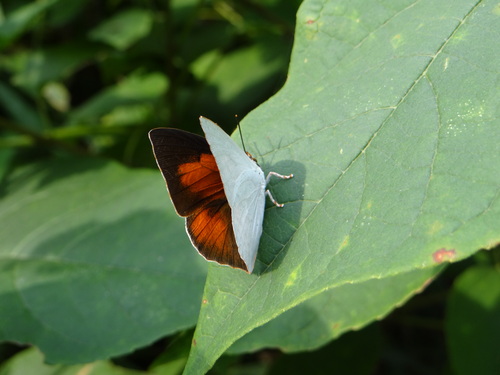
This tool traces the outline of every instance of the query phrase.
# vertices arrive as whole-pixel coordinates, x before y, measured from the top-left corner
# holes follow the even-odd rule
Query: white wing
[[[239,253],[247,267],[250,274],[253,270],[262,232],[262,227],[265,205],[265,181],[262,171],[248,170],[243,172],[235,183],[236,195],[237,199],[231,207],[232,215],[232,222]]]
[[[265,204],[265,181],[264,174],[260,167],[251,159],[236,144],[219,126],[204,117],[200,117],[200,122],[218,166],[223,184],[226,197],[231,208],[233,229],[239,252],[241,257],[247,266],[249,272],[252,272],[260,240]]]

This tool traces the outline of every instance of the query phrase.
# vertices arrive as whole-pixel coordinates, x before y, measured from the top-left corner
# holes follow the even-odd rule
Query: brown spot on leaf
[[[315,21],[311,19],[306,21],[307,24],[311,24],[315,23]]]
[[[207,304],[208,302],[208,300],[207,299],[203,299],[202,302],[202,304]]]
[[[442,248],[433,253],[433,260],[437,263],[441,263],[446,261],[450,261],[454,259],[456,255],[456,253],[455,249],[451,249],[447,250],[446,248]]]
[[[195,346],[197,345],[196,339],[193,339],[192,343],[194,347]]]

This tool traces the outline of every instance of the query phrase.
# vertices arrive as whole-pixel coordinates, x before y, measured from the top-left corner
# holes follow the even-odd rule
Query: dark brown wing
[[[166,128],[158,128],[150,131],[149,136],[158,166],[166,182],[169,193],[177,213],[181,216],[188,216],[199,210],[206,204],[214,199],[225,198],[223,186],[217,165],[205,138],[182,130]]]
[[[202,256],[209,260],[248,271],[246,266],[239,254],[232,227],[231,210],[227,201],[217,165],[205,138],[182,130],[166,128],[158,128],[150,131],[149,136],[157,163],[167,184],[171,199],[178,214],[186,218],[186,228],[193,244]]]

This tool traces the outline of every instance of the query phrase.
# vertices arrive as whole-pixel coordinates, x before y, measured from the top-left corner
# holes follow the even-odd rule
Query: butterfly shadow
[[[266,175],[271,171],[286,175],[292,173],[294,177],[290,179],[282,179],[272,176],[267,187],[277,202],[284,204],[284,207],[276,207],[268,198],[266,201],[266,207],[264,215],[263,229],[257,259],[253,273],[259,275],[270,272],[279,267],[281,263],[286,256],[287,250],[299,225],[304,201],[303,199],[306,174],[306,170],[304,164],[296,161],[285,160],[272,165],[265,164],[261,165]]]

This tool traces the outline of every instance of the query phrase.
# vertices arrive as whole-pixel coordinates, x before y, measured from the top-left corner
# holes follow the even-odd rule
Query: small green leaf
[[[448,301],[446,325],[446,333],[451,363],[455,373],[459,375],[471,375],[475,374],[490,375],[497,374],[500,367],[500,358],[499,354],[500,342],[500,272],[492,268],[484,267],[475,267],[467,270],[456,280]]]
[[[263,92],[270,91],[276,87],[280,71],[284,71],[289,53],[288,46],[283,44],[281,40],[274,38],[269,38],[248,47],[241,48],[231,53],[223,54],[215,49],[203,55],[192,64],[192,72],[199,80],[204,81],[204,88],[198,95],[197,101],[207,113],[218,106],[226,108],[228,121],[233,119],[234,114],[247,110],[248,103],[253,100],[257,103]]]
[[[9,70],[13,72],[13,84],[24,89],[36,97],[41,87],[46,83],[52,81],[62,81],[72,74],[76,70],[96,55],[97,51],[96,47],[85,43],[80,43],[75,41],[70,44],[46,49],[24,51],[14,54],[6,60],[6,65]]]
[[[29,3],[18,8],[14,11],[6,16],[6,17],[0,25],[0,50],[6,47],[17,37],[29,27],[32,21],[50,7],[60,1],[58,0],[37,0]]]
[[[36,164],[18,171],[4,185],[4,195],[0,201],[0,311],[0,339],[37,345],[44,352],[49,362],[66,363],[80,363],[122,354],[152,342],[162,336],[193,326],[197,318],[207,263],[194,250],[185,233],[184,221],[175,214],[159,172],[150,170],[128,170],[115,163],[98,160],[68,159]]]
[[[166,90],[168,85],[166,77],[160,73],[138,74],[132,74],[124,79],[116,85],[108,88],[91,99],[75,110],[70,115],[70,123],[80,123],[98,124],[101,117],[117,111],[117,108],[121,106],[128,107],[133,105],[156,102]]]
[[[102,124],[106,126],[122,126],[135,125],[146,122],[147,118],[154,114],[154,107],[149,104],[136,104],[138,105],[123,106],[119,106],[114,109],[108,114],[102,117]]]
[[[42,120],[37,112],[29,105],[24,97],[20,93],[4,83],[0,81],[0,107],[4,109],[16,122],[20,127],[37,132],[41,132],[44,127]]]
[[[122,12],[105,21],[89,33],[89,37],[94,40],[106,43],[118,50],[125,50],[133,44],[147,35],[151,30],[153,19],[152,13],[144,9],[136,8],[138,9],[130,9]]]

